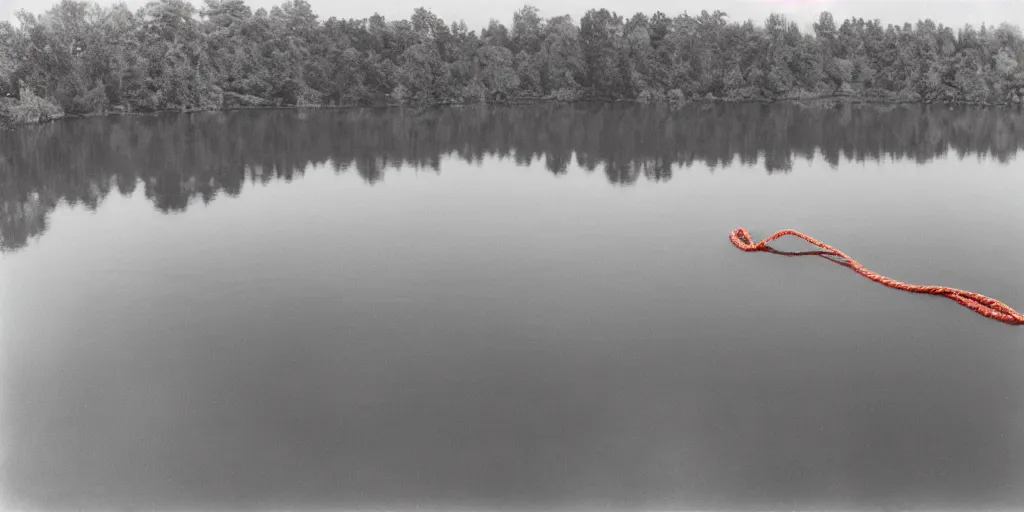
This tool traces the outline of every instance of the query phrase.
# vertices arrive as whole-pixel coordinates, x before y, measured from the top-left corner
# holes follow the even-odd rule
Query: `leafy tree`
[[[17,85],[15,82],[15,76],[18,66],[18,61],[16,51],[18,43],[18,34],[9,22],[0,22],[0,97],[10,97],[16,95]]]
[[[381,105],[397,101],[423,104],[510,99],[626,99],[679,103],[701,98],[774,99],[839,93],[885,99],[999,103],[1024,102],[1024,35],[1012,25],[951,28],[926,20],[883,27],[880,21],[851,18],[840,22],[824,11],[807,34],[781,15],[770,15],[762,24],[730,22],[722,11],[669,16],[661,12],[623,16],[605,9],[592,9],[577,23],[569,16],[542,18],[538,8],[527,4],[512,13],[509,27],[494,19],[477,33],[460,21],[448,24],[426,8],[415,9],[409,19],[388,21],[378,14],[365,19],[320,19],[306,0],[287,0],[269,10],[253,10],[242,0],[204,0],[199,10],[187,0],[152,0],[133,13],[123,2],[106,7],[80,0],[61,0],[41,14],[15,12],[16,23],[0,22],[0,97],[20,98],[23,91],[31,91],[33,105],[54,104],[69,114],[102,113],[111,110],[208,109],[242,105]]]
[[[626,61],[623,40],[624,29],[622,17],[605,9],[595,10],[591,9],[581,18],[579,34],[587,69],[586,84],[600,97],[618,97],[627,92],[629,70],[624,68]]]
[[[489,97],[493,99],[497,98],[506,99],[519,87],[520,79],[514,67],[515,59],[511,51],[503,47],[491,45],[483,45],[477,53],[480,69],[478,76],[485,88]]]
[[[427,42],[422,42],[409,47],[402,55],[401,74],[400,83],[406,92],[408,99],[413,103],[421,104],[442,103],[450,100],[448,95],[451,76],[448,68],[442,60],[436,46]]]
[[[513,22],[510,37],[510,49],[517,53],[524,50],[528,54],[535,54],[539,52],[544,30],[544,23],[539,14],[539,8],[527,5],[522,8],[513,14]]]
[[[561,16],[549,20],[539,54],[540,75],[542,87],[546,93],[553,93],[557,91],[574,92],[580,88],[580,84],[586,80],[585,58],[579,36],[579,31],[570,16]]]

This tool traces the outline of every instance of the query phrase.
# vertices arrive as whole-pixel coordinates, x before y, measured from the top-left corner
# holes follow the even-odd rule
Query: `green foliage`
[[[688,103],[685,93],[679,89],[673,89],[667,92],[667,98],[669,105],[675,108],[681,107]]]
[[[580,99],[582,93],[580,89],[576,88],[561,88],[551,92],[550,97],[555,100],[568,102]]]
[[[33,93],[31,89],[23,88],[20,92],[19,100],[7,99],[0,101],[0,126],[6,126],[44,122],[64,118],[64,111],[57,105]]]
[[[74,97],[72,101],[73,108],[72,113],[78,113],[87,114],[91,113],[100,114],[106,113],[110,106],[104,86],[101,82],[97,82],[95,86],[91,89]]]
[[[470,83],[463,88],[461,99],[462,103],[470,104],[485,103],[487,99],[487,88],[479,79],[473,79]]]
[[[662,102],[666,100],[667,96],[666,94],[658,90],[647,88],[643,88],[637,96],[637,101],[645,104]]]
[[[1007,103],[1024,101],[1024,38],[1018,28],[1004,24],[994,29],[965,27],[957,31],[926,20],[900,26],[854,18],[838,21],[825,11],[807,35],[782,15],[773,14],[762,24],[729,22],[726,13],[701,11],[698,15],[635,14],[627,18],[602,8],[588,11],[578,23],[566,15],[543,19],[538,8],[526,5],[513,13],[509,28],[495,20],[477,34],[460,21],[449,25],[426,8],[416,8],[408,20],[319,18],[306,0],[288,0],[273,9],[253,11],[243,0],[204,0],[200,9],[185,0],[151,0],[135,13],[122,4],[105,7],[85,1],[62,0],[41,15],[16,12],[17,25],[0,21],[0,97],[19,98],[22,85],[40,96],[4,104],[27,110],[7,119],[47,119],[40,100],[74,116],[114,111],[192,110],[271,105],[355,105],[467,103],[545,98],[562,100],[611,99],[679,103],[694,99],[769,100],[842,94],[884,100]]]
[[[228,108],[251,107],[263,107],[270,106],[274,103],[270,101],[256,96],[246,95],[228,91],[223,93],[223,107]]]
[[[323,102],[323,94],[313,89],[303,82],[295,79],[288,79],[282,85],[277,95],[281,100],[282,104],[286,106],[320,106]]]
[[[476,53],[480,69],[478,76],[485,88],[489,97],[494,98],[507,98],[519,87],[520,78],[514,67],[514,57],[509,49],[497,46],[485,45]]]

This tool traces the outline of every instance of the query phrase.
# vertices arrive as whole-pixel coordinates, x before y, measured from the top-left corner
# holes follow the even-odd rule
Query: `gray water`
[[[797,228],[839,248],[874,270],[904,281],[967,288],[1024,309],[1024,175],[1014,157],[1024,143],[1024,113],[1018,110],[722,105],[670,110],[655,107],[582,105],[432,110],[252,111],[75,120],[0,134],[0,415],[0,486],[6,508],[30,510],[154,510],[420,508],[547,509],[878,509],[1019,508],[1024,501],[1024,330],[984,318],[948,300],[887,289],[819,258],[745,253],[729,244],[728,232],[743,225],[758,239],[782,228]]]

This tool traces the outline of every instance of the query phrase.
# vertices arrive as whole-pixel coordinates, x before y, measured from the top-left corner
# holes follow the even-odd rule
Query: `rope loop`
[[[865,268],[864,266],[837,249],[812,237],[791,229],[781,230],[756,243],[745,228],[740,227],[730,233],[730,239],[735,246],[743,251],[752,252],[758,251],[791,256],[815,255],[846,267],[871,280],[889,287],[910,292],[944,296],[984,316],[1012,325],[1024,325],[1024,316],[1004,303],[986,296],[963,290],[940,286],[925,286],[906,283],[892,279]],[[822,249],[817,251],[791,252],[780,251],[770,247],[768,243],[784,236],[796,236]]]

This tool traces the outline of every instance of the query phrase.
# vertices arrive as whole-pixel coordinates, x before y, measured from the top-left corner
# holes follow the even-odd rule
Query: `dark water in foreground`
[[[1024,503],[1024,330],[980,317],[950,301],[890,290],[817,258],[788,258],[737,251],[726,236],[743,225],[758,238],[790,226],[831,243],[875,270],[909,282],[965,287],[1024,309],[1024,174],[1013,159],[1024,138],[1024,112],[920,108],[808,110],[789,105],[696,107],[676,113],[654,108],[579,105],[432,111],[259,111],[71,121],[0,135],[0,373],[0,481],[5,508],[40,510],[297,509],[407,507],[685,509],[865,509],[1020,508]]]

